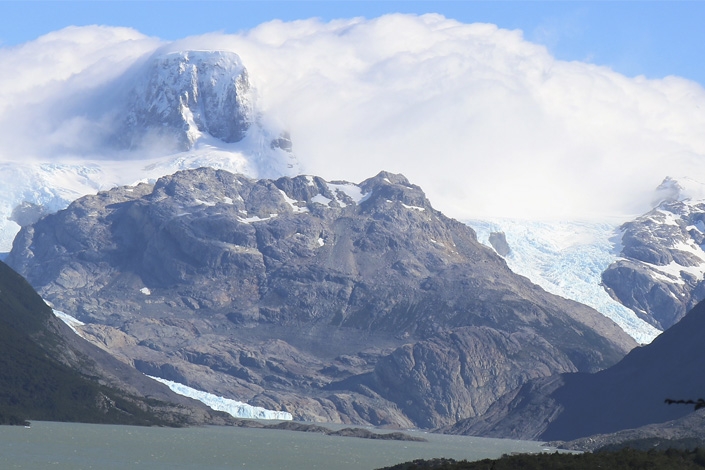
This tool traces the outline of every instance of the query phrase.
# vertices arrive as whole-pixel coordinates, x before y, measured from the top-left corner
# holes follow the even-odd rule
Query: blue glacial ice
[[[617,258],[621,248],[621,234],[618,223],[594,222],[546,222],[498,219],[489,221],[474,220],[465,222],[476,231],[480,242],[490,247],[489,236],[491,232],[503,232],[511,251],[505,258],[508,265],[515,273],[525,276],[548,292],[588,305],[611,319],[640,344],[650,343],[660,331],[637,317],[634,312],[611,298],[601,285],[601,273]]]

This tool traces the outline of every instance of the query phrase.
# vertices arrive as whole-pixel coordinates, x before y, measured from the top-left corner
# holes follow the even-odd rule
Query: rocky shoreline
[[[367,439],[390,440],[421,442],[428,442],[428,440],[423,438],[413,436],[399,431],[385,432],[374,432],[368,429],[356,427],[348,427],[338,430],[333,430],[321,425],[304,423],[292,421],[284,421],[273,424],[266,424],[261,421],[249,420],[238,420],[235,425],[241,427],[247,427],[263,429],[274,429],[303,432],[308,432],[319,433],[331,436],[352,437]]]

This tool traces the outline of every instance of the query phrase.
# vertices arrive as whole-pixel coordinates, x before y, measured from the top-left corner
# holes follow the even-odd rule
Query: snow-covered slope
[[[256,105],[256,94],[249,83],[246,68],[235,53],[215,51],[185,51],[177,53],[156,54],[140,61],[110,84],[84,96],[73,97],[77,102],[72,112],[85,114],[100,125],[98,135],[85,136],[85,141],[93,144],[89,149],[67,150],[66,156],[49,161],[18,159],[0,165],[0,253],[9,251],[13,239],[21,225],[31,223],[43,214],[61,209],[79,197],[116,186],[151,180],[184,169],[208,166],[257,177],[275,177],[299,174],[299,169],[288,134],[275,126],[266,124]]]
[[[705,296],[705,185],[690,178],[666,178],[656,189],[653,201],[654,209],[628,222],[542,222],[522,220],[497,220],[468,222],[477,232],[480,241],[495,248],[505,259],[512,270],[527,277],[550,292],[591,306],[613,320],[640,343],[648,343],[663,330],[669,328]]]
[[[467,223],[476,230],[479,241],[491,247],[490,234],[503,232],[510,250],[504,257],[511,270],[525,276],[551,293],[589,305],[613,320],[639,343],[650,343],[661,331],[639,318],[633,311],[611,298],[601,285],[601,273],[617,259],[619,251],[619,225],[600,222],[545,222],[514,220],[494,220],[490,221],[471,221]]]

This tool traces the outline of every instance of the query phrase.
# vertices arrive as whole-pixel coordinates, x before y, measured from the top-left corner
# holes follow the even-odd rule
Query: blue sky
[[[216,31],[235,33],[274,19],[286,21],[316,17],[326,20],[359,16],[370,18],[393,12],[420,14],[434,12],[465,23],[488,22],[509,29],[521,29],[526,39],[547,46],[556,59],[579,60],[607,66],[630,77],[641,75],[654,79],[676,74],[705,85],[705,1],[624,1],[618,2],[596,1],[493,1],[325,1],[178,1],[174,2],[152,1],[30,1],[14,2],[0,1],[0,44],[4,46],[16,45],[70,25],[80,26],[94,24],[131,27],[145,34],[169,40]]]

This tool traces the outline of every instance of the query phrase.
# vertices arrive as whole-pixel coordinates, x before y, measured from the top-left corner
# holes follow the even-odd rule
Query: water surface
[[[411,431],[410,434],[425,437],[430,442],[383,441],[291,431],[225,427],[164,428],[43,422],[33,422],[31,428],[15,426],[0,426],[0,468],[5,469],[155,469],[310,469],[370,470],[420,458],[441,457],[474,460],[497,457],[510,452],[539,452],[549,449],[537,442],[438,435]]]

